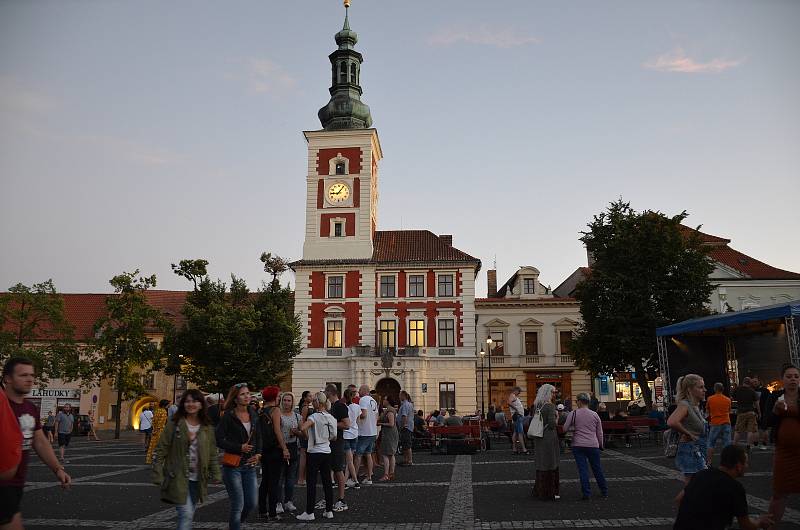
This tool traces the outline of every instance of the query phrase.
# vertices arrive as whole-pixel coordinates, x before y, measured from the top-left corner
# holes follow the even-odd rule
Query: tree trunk
[[[122,388],[123,371],[120,367],[117,377],[117,403],[116,401],[117,412],[115,422],[115,434],[114,439],[120,439],[121,417],[121,409],[123,389]]]
[[[652,393],[648,384],[647,374],[642,366],[642,362],[634,365],[636,376],[636,380],[642,392],[647,410],[653,410],[653,404]]]

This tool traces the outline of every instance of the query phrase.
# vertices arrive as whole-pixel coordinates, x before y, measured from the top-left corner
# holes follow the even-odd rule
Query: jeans
[[[333,494],[331,474],[331,454],[327,453],[307,453],[307,465],[306,470],[307,494],[306,513],[313,513],[316,501],[316,495],[317,473],[321,475],[326,504],[325,511],[332,511],[333,505]]]
[[[188,480],[188,491],[186,503],[182,505],[176,505],[177,517],[177,521],[176,530],[191,530],[194,513],[196,508],[199,495],[198,481]]]
[[[223,466],[222,475],[224,484],[230,500],[229,530],[241,530],[241,523],[246,519],[248,515],[258,504],[258,494],[257,471],[255,467],[244,465],[235,468]]]
[[[281,478],[279,482],[279,489],[283,494],[281,499],[284,503],[292,501],[293,502],[294,491],[298,476],[299,461],[298,456],[298,449],[295,443],[293,449],[292,444],[288,444],[290,452],[291,458],[288,465],[284,464],[281,469]]]
[[[262,470],[262,479],[258,491],[259,514],[267,514],[273,518],[276,514],[276,506],[281,500],[281,494],[279,486],[282,467],[285,466],[281,453],[274,450],[263,453],[261,462]]]
[[[715,425],[711,425],[708,441],[708,448],[715,448],[717,441],[721,440],[723,448],[731,444],[731,425],[729,424]]]
[[[592,447],[579,447],[573,446],[572,450],[578,470],[580,478],[582,494],[585,497],[590,497],[591,491],[589,477],[589,466],[591,466],[592,471],[603,496],[608,496],[608,488],[600,462],[600,449]]]

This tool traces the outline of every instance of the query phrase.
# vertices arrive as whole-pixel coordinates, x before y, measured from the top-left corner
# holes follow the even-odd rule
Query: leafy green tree
[[[96,380],[108,379],[117,392],[117,411],[115,427],[115,438],[119,438],[122,401],[136,398],[145,392],[140,375],[142,371],[152,371],[160,368],[163,362],[162,351],[150,338],[153,334],[165,333],[169,328],[169,322],[160,310],[149,305],[145,291],[156,286],[156,276],[141,277],[138,269],[132,272],[125,272],[112,278],[110,282],[114,289],[115,294],[106,299],[107,314],[99,319],[94,325],[95,333],[92,350],[91,367]]]
[[[589,276],[577,286],[576,297],[580,303],[583,322],[572,344],[577,364],[593,373],[608,373],[633,369],[648,407],[652,406],[652,396],[646,381],[655,376],[658,369],[657,350],[655,331],[658,327],[706,314],[706,304],[713,289],[708,275],[714,270],[705,248],[696,233],[682,229],[681,224],[687,216],[686,212],[670,217],[656,211],[637,212],[620,199],[610,205],[606,211],[596,215],[581,239],[594,259]]]
[[[63,297],[57,292],[52,280],[52,279],[29,286],[19,283],[10,288],[8,293],[0,296],[0,363],[13,356],[22,356],[30,358],[34,362],[39,379],[45,383],[51,378],[58,378],[68,381],[80,378],[84,367],[81,361],[80,352],[73,338],[74,329],[66,318]]]
[[[193,269],[197,278],[196,287],[188,296],[183,310],[185,325],[170,334],[166,343],[172,365],[180,365],[180,371],[187,379],[207,391],[224,392],[232,385],[241,382],[248,382],[256,386],[278,383],[291,370],[291,359],[300,352],[300,324],[293,312],[293,298],[290,289],[280,287],[278,280],[279,272],[274,273],[272,282],[256,293],[251,293],[243,280],[232,275],[230,287],[222,282],[209,280],[204,267],[196,267],[196,261],[183,264],[174,273],[187,278],[186,269]],[[272,260],[268,254],[265,261]]]
[[[276,290],[279,289],[279,284],[278,277],[289,268],[285,259],[276,255],[274,257],[271,253],[263,252],[259,260],[264,264],[264,271],[271,275],[272,279],[269,285],[272,290]]]

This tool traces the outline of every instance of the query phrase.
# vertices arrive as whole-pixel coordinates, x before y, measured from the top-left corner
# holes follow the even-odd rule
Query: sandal
[[[395,473],[390,473],[389,475],[389,479],[392,480],[396,479],[395,478]]]
[[[387,475],[385,475],[379,479],[378,478],[378,482],[386,482],[391,480],[391,477]]]

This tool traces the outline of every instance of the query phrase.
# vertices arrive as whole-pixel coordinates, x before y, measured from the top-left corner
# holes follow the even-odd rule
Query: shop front
[[[530,371],[526,372],[527,391],[527,406],[530,407],[534,401],[539,388],[545,384],[552,384],[558,391],[558,399],[562,400],[568,398],[572,399],[572,371],[547,370],[545,371]]]
[[[51,410],[55,413],[67,404],[71,405],[74,414],[80,414],[81,398],[81,393],[80,389],[54,388],[33,388],[27,397],[25,398],[39,408],[41,417],[46,417]]]
[[[638,402],[643,403],[642,389],[636,380],[635,372],[616,372],[612,374],[602,374],[595,378],[594,385],[596,395],[601,402],[612,403],[618,403],[625,407],[631,402]],[[663,402],[664,391],[660,377],[647,382],[654,402],[657,406]]]

